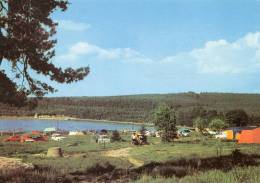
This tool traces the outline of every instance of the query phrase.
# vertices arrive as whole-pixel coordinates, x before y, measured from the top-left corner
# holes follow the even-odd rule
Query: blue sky
[[[256,93],[260,92],[260,0],[254,0],[122,0],[71,0],[71,5],[65,13],[57,12],[52,16],[59,24],[57,36],[58,42],[56,49],[57,55],[53,62],[63,67],[71,66],[73,67],[90,66],[91,74],[83,81],[69,85],[54,84],[59,92],[48,96],[97,96],[120,95],[150,93],[169,93],[193,91],[198,92],[237,92]]]

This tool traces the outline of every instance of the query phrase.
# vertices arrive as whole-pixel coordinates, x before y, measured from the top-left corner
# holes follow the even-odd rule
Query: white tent
[[[45,128],[44,131],[45,133],[49,133],[56,132],[58,130],[54,127],[48,127],[50,128]]]

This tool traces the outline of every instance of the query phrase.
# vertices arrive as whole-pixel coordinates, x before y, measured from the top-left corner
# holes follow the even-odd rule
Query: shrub
[[[202,132],[206,129],[205,128],[209,127],[208,126],[208,124],[207,120],[204,119],[200,117],[199,117],[195,119],[194,123],[194,127],[198,128],[199,131]]]
[[[154,124],[162,133],[161,137],[163,142],[173,142],[175,138],[177,138],[176,118],[175,111],[170,107],[166,105],[162,105],[155,111],[154,116]]]
[[[215,131],[219,131],[218,132],[227,127],[228,127],[228,124],[224,121],[220,119],[214,119],[210,122],[209,127],[210,128]]]
[[[116,130],[115,129],[112,133],[112,137],[111,138],[112,142],[119,141],[121,141],[121,137],[119,132]]]
[[[141,133],[143,140],[142,138],[143,143],[145,143],[146,145],[147,141],[147,137],[145,133],[146,131],[146,129],[144,125],[142,125],[140,131],[140,135]]]

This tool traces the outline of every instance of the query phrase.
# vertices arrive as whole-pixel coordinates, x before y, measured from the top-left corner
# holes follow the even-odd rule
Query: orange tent
[[[36,135],[42,135],[42,133],[40,131],[34,130],[31,132],[31,134]]]
[[[227,140],[233,140],[234,138],[233,130],[226,130],[225,132],[227,136]]]
[[[241,131],[244,130],[251,130],[257,128],[255,127],[229,127],[231,128],[227,128],[224,132],[226,133],[227,137],[226,139],[229,140],[239,140]]]
[[[256,129],[248,130],[242,130],[241,134],[240,135],[240,139],[239,137],[238,143],[260,143],[260,128],[254,128]]]
[[[236,132],[235,139],[235,140],[239,141],[241,133],[242,132],[238,132],[237,134]]]

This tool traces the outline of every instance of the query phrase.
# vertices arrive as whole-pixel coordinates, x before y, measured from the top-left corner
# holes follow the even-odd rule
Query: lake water
[[[141,127],[141,125],[133,124],[127,124],[107,122],[87,121],[76,121],[70,120],[66,121],[52,120],[22,120],[12,120],[14,119],[2,120],[1,118],[0,123],[0,131],[13,131],[11,130],[20,131],[26,131],[39,130],[41,131],[49,127],[55,127],[64,130],[68,131],[79,130],[99,130],[103,129],[112,130],[139,130]],[[148,127],[149,130],[153,127]]]

